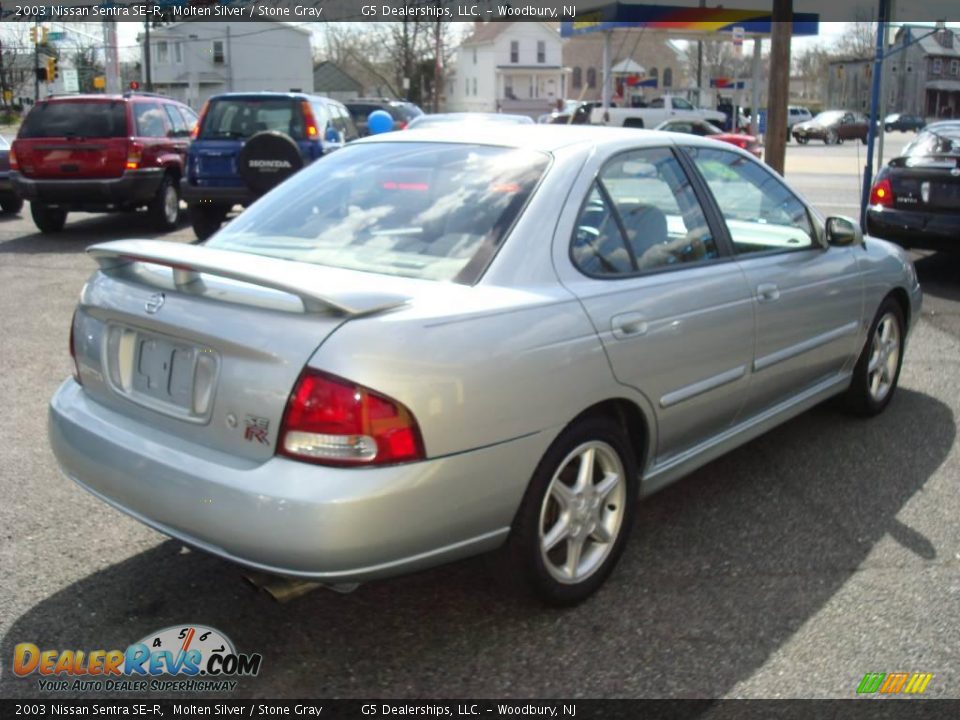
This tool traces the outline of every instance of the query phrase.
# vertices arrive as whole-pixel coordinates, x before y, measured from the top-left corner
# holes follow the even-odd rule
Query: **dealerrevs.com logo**
[[[260,670],[263,655],[237,653],[231,640],[217,629],[201,625],[171,626],[151,634],[121,650],[103,650],[41,649],[34,643],[19,643],[14,648],[13,671],[19,677],[38,675],[38,690],[54,692],[163,692],[204,692],[233,691],[238,684],[237,677],[256,676]]]

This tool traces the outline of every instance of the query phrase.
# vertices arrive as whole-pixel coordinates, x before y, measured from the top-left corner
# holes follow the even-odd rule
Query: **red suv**
[[[13,146],[10,158],[12,183],[16,194],[31,202],[31,216],[41,232],[50,233],[62,230],[69,211],[102,212],[123,211],[146,207],[153,223],[161,230],[173,229],[178,222],[180,197],[179,182],[183,174],[187,148],[197,116],[188,106],[168,98],[140,93],[121,95],[83,95],[52,97],[37,103],[24,120]]]

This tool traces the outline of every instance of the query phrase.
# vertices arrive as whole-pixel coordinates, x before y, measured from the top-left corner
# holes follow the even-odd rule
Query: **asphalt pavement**
[[[9,670],[15,643],[32,642],[43,648],[120,649],[153,631],[177,624],[200,623],[221,629],[241,651],[263,653],[260,677],[241,680],[234,697],[750,697],[851,697],[865,672],[933,672],[926,697],[960,697],[960,455],[956,443],[960,393],[960,256],[918,255],[917,267],[926,292],[924,315],[912,335],[897,395],[884,415],[868,421],[851,418],[828,406],[819,407],[722,458],[643,502],[634,534],[614,575],[600,592],[578,608],[552,611],[514,592],[494,555],[366,586],[347,596],[321,589],[283,606],[249,586],[238,567],[173,542],[104,505],[60,475],[46,441],[46,402],[71,369],[67,346],[70,317],[82,284],[94,266],[82,251],[94,241],[153,236],[140,216],[72,216],[65,232],[53,238],[37,235],[27,213],[0,219],[0,400],[0,697],[54,697],[39,692],[36,677],[17,679]],[[840,148],[790,145],[787,178],[828,212],[856,215],[858,148],[848,142]],[[193,236],[186,226],[166,237],[183,240]]]

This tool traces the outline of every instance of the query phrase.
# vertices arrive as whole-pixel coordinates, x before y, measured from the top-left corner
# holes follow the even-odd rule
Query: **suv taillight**
[[[209,101],[205,101],[202,107],[196,123],[191,129],[190,134],[190,138],[195,139],[198,137],[199,131],[209,107]]]
[[[278,454],[299,460],[321,464],[338,466],[381,465],[422,460],[425,456],[419,428],[411,412],[400,403],[353,382],[306,367],[301,375],[289,399],[281,425],[278,442]]]
[[[307,101],[302,101],[301,104],[305,127],[305,132],[308,139],[316,139],[319,135],[319,130],[310,103]]]
[[[69,337],[69,351],[73,365],[73,375],[74,379],[78,384],[82,384],[80,377],[79,368],[77,361],[75,343],[75,328],[77,312],[75,309],[71,321]]]
[[[894,200],[894,196],[889,179],[884,178],[875,183],[871,189],[870,198],[870,205],[877,205],[885,207],[893,206]]]
[[[9,169],[12,171],[19,171],[19,165],[18,160],[16,154],[15,148],[11,147],[8,157],[9,165]]]
[[[142,158],[143,145],[130,141],[128,143],[128,151],[125,166],[126,170],[135,170],[139,168]]]

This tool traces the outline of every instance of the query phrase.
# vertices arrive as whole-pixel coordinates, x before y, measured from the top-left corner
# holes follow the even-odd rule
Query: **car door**
[[[752,292],[756,318],[756,346],[751,365],[752,377],[744,418],[760,413],[801,393],[838,378],[851,364],[857,353],[857,338],[862,318],[863,290],[855,255],[860,249],[827,246],[821,239],[822,234],[810,212],[780,178],[762,164],[734,151],[692,146],[686,150],[706,182],[723,217],[738,265],[742,268]]]
[[[190,139],[190,126],[184,117],[173,104],[166,103],[163,107],[166,113],[171,128],[168,132],[168,136],[172,142],[172,145],[175,151],[179,156],[182,168],[186,166],[186,154]]]
[[[742,272],[718,239],[715,221],[704,212],[701,198],[671,146],[625,150],[607,158],[592,158],[573,191],[576,214],[558,225],[554,255],[561,281],[580,299],[598,333],[617,381],[642,393],[656,421],[655,465],[666,462],[730,427],[743,401],[752,354],[754,321],[751,297]]]

